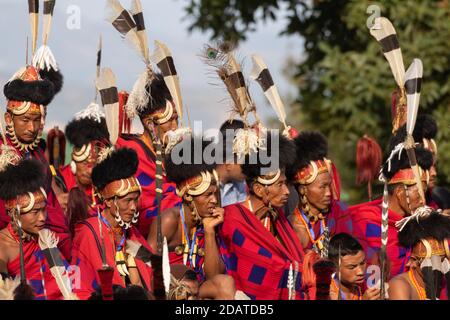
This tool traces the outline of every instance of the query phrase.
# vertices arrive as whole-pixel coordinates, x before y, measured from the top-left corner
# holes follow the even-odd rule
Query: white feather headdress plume
[[[43,44],[46,45],[48,40],[51,28],[51,25],[53,17],[53,13],[55,5],[56,0],[44,0],[44,10],[43,15],[44,13],[43,22]]]
[[[164,237],[163,245],[162,260],[162,264],[163,278],[166,295],[167,298],[169,295],[171,278],[171,274],[169,258],[169,253],[167,241],[166,237]]]
[[[76,296],[73,294],[71,286],[71,281],[68,275],[60,252],[57,246],[58,240],[53,232],[48,229],[44,228],[39,233],[39,245],[45,257],[50,268],[51,273],[55,279],[59,289],[66,300],[77,300]]]
[[[207,65],[211,66],[224,84],[233,102],[233,112],[239,115],[243,122],[248,126],[247,116],[249,112],[253,111],[254,105],[249,94],[241,68],[235,57],[233,52],[235,48],[233,45],[227,42],[218,42],[220,43],[205,46],[201,55],[202,59]]]
[[[32,61],[32,65],[40,70],[46,70],[48,71],[52,69],[58,72],[58,68],[56,60],[51,50],[47,45],[50,33],[53,18],[53,14],[56,0],[44,0],[43,23],[43,33],[42,37],[43,39],[43,43],[41,47],[34,53]],[[33,1],[29,1],[30,4]]]
[[[407,121],[406,125],[408,134],[412,136],[415,126],[418,110],[420,97],[421,87],[423,73],[423,69],[422,60],[415,58],[407,70],[405,76],[405,87],[407,98]]]
[[[253,67],[251,72],[250,77],[257,82],[261,87],[272,108],[273,108],[279,120],[284,127],[284,134],[289,132],[290,127],[286,123],[286,116],[285,107],[282,101],[278,91],[277,87],[274,83],[270,72],[266,64],[260,56],[256,55],[252,55]]]
[[[34,55],[36,50],[38,32],[39,12],[39,0],[28,0],[29,16],[31,28],[32,40],[32,55]]]
[[[426,202],[425,196],[420,177],[419,167],[414,150],[415,144],[413,137],[413,133],[416,121],[418,111],[420,95],[423,70],[422,60],[415,58],[405,74],[405,87],[407,102],[407,119],[406,123],[407,137],[404,143],[404,146],[407,152],[411,168],[413,171],[416,184],[423,204],[427,203]]]
[[[383,17],[379,17],[375,19],[374,24],[370,30],[371,35],[374,36],[381,46],[384,54],[390,66],[392,72],[394,76],[396,82],[399,88],[403,88],[404,82],[405,71],[401,49],[399,43],[395,29],[391,22],[387,18]]]
[[[105,113],[106,121],[112,145],[115,145],[119,135],[119,103],[118,92],[116,84],[116,79],[114,74],[110,68],[102,68],[98,79],[96,85],[101,97],[102,103],[105,109]]]
[[[130,11],[132,15],[134,21],[136,25],[136,30],[138,37],[140,41],[140,49],[145,62],[148,64],[150,63],[149,56],[149,52],[148,41],[145,27],[145,23],[143,13],[142,5],[140,0],[133,0]]]
[[[124,8],[118,0],[107,0],[107,19],[116,29],[122,36],[125,40],[141,57],[146,64],[149,64],[148,55],[148,46],[146,53],[146,49],[143,45],[142,38],[138,33],[137,25],[135,21],[128,11],[124,9]],[[145,26],[143,30],[141,25],[140,27],[141,31],[145,32]],[[138,8],[136,5],[136,11]]]
[[[156,39],[155,44],[156,48],[152,56],[152,60],[156,63],[162,74],[164,78],[165,83],[168,88],[171,95],[174,100],[175,106],[179,117],[182,122],[183,116],[183,109],[181,92],[180,87],[179,80],[173,59],[172,55],[168,47],[163,43],[157,40]]]

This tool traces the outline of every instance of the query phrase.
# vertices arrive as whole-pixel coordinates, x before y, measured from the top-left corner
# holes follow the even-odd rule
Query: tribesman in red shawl
[[[398,241],[398,230],[394,224],[403,218],[411,215],[415,210],[423,205],[406,152],[398,149],[391,151],[390,156],[382,168],[382,172],[387,182],[387,207],[388,211],[387,244],[386,243],[387,256],[390,266],[390,275],[387,279],[402,273],[405,269],[408,258],[408,249],[402,246]],[[379,263],[373,260],[377,258],[375,254],[379,252],[382,238],[382,230],[381,226],[382,218],[382,199],[378,199],[373,201],[353,206],[348,209],[351,216],[353,229],[349,231],[361,244],[364,248],[369,264]],[[417,146],[415,151],[418,164],[420,168],[421,179],[425,191],[429,175],[428,173],[433,161],[432,154],[427,150]]]
[[[99,210],[98,217],[91,217],[79,223],[76,228],[73,243],[72,263],[80,268],[81,282],[79,287],[74,289],[80,299],[88,299],[93,292],[102,284],[98,271],[106,266],[112,267],[114,271],[112,283],[124,287],[128,285],[138,285],[151,292],[152,288],[152,270],[150,266],[141,260],[126,253],[126,240],[132,240],[142,245],[152,252],[145,240],[133,224],[137,223],[139,212],[137,208],[141,190],[138,180],[134,177],[138,164],[137,153],[131,149],[123,148],[112,151],[108,149],[103,151],[100,161],[94,168],[92,172],[92,179],[94,186],[104,203],[104,208]]]
[[[161,228],[162,236],[167,238],[171,265],[182,263],[192,268],[196,272],[200,282],[225,272],[225,268],[219,252],[219,246],[216,236],[216,227],[223,222],[224,210],[218,206],[218,190],[219,186],[215,169],[214,159],[208,163],[208,159],[204,159],[206,149],[212,142],[191,136],[186,136],[172,151],[165,159],[168,180],[176,184],[179,196],[183,199],[182,206],[169,209],[163,212],[161,219]],[[156,250],[157,244],[157,226],[155,222],[151,228],[148,239],[150,245]],[[199,151],[202,158],[197,159]]]
[[[22,158],[33,158],[43,163],[46,174],[45,185],[44,187],[47,194],[47,227],[60,234],[60,245],[65,256],[69,257],[70,249],[70,239],[68,236],[68,225],[62,209],[52,189],[52,174],[49,165],[45,156],[45,142],[41,138],[46,111],[46,107],[52,100],[55,94],[61,89],[62,81],[62,77],[60,73],[53,70],[48,71],[44,70],[39,70],[32,66],[27,66],[16,73],[8,82],[4,87],[4,93],[8,101],[5,115],[6,129],[6,135],[1,143],[13,148],[18,155]],[[9,221],[9,217],[6,213],[3,202],[0,202],[0,227],[5,227]]]
[[[134,1],[130,10],[125,10],[118,0],[108,2],[109,15],[108,19],[125,40],[138,39],[140,41],[130,41],[131,45],[145,63],[145,68],[128,96],[125,106],[125,111],[122,115],[122,123],[132,120],[138,116],[144,129],[143,134],[122,134],[117,141],[111,141],[118,147],[126,147],[134,149],[138,153],[139,165],[136,176],[142,187],[142,194],[138,208],[140,215],[137,227],[143,236],[147,237],[152,223],[158,215],[157,193],[163,194],[160,207],[162,211],[180,204],[181,200],[176,194],[176,188],[174,184],[166,181],[164,170],[162,175],[156,174],[159,170],[159,166],[163,166],[162,159],[164,152],[158,154],[158,145],[166,146],[176,143],[183,133],[190,130],[178,127],[179,118],[183,122],[182,106],[180,88],[177,72],[169,48],[159,41],[155,41],[155,49],[152,56],[150,57],[142,7],[139,0]],[[160,74],[153,70],[152,62],[159,68]],[[162,187],[159,187],[160,179],[162,179]]]
[[[249,136],[256,137],[257,151],[245,152],[245,162],[242,166],[249,189],[249,196],[244,202],[225,207],[225,217],[219,233],[222,243],[220,248],[228,274],[234,278],[236,285],[236,289],[241,290],[252,299],[264,300],[293,299],[302,299],[303,295],[301,291],[301,275],[303,256],[303,251],[300,242],[281,209],[288,199],[289,191],[287,186],[285,171],[287,166],[291,166],[294,160],[295,148],[292,142],[280,135],[275,131],[267,131],[259,132],[260,136],[251,128],[237,133],[236,144],[241,144],[243,140],[256,141]]]
[[[427,187],[426,197],[427,205],[437,209],[439,208],[433,197],[433,190],[436,185],[437,171],[437,165],[438,149],[435,140],[438,130],[436,120],[432,116],[425,114],[418,116],[416,122],[413,133],[414,141],[418,144],[431,152],[433,156],[433,164],[429,171],[429,179]],[[397,145],[406,140],[406,125],[400,127],[397,135],[390,140],[390,148],[393,149]]]
[[[105,116],[98,105],[93,103],[88,106],[88,108],[76,114],[74,119],[67,124],[65,131],[68,140],[73,146],[71,163],[57,170],[57,183],[58,187],[55,188],[59,198],[64,197],[68,198],[66,203],[76,201],[68,196],[71,190],[77,187],[82,190],[89,205],[89,215],[96,215],[96,205],[97,201],[93,191],[92,179],[91,178],[93,168],[97,161],[99,151],[106,146],[110,146],[109,139],[109,133],[106,124]],[[70,204],[66,207],[72,208],[74,206]]]
[[[0,272],[3,277],[14,277],[22,279],[20,287],[15,290],[14,295],[23,298],[32,298],[42,300],[71,299],[75,298],[72,293],[71,284],[68,274],[68,265],[57,247],[58,237],[55,233],[45,227],[47,214],[46,209],[45,172],[41,163],[34,159],[20,159],[14,151],[8,150],[3,150],[0,156],[0,198],[4,201],[7,213],[12,218],[5,229],[0,230]],[[31,296],[23,297],[26,291],[27,283],[31,288]]]
[[[45,142],[41,137],[43,132],[47,108],[55,96],[62,88],[63,78],[59,70],[55,59],[49,47],[46,45],[55,2],[45,5],[44,22],[48,27],[44,28],[43,45],[36,51],[38,8],[35,1],[29,1],[29,12],[33,28],[36,28],[32,38],[32,64],[18,70],[4,86],[4,94],[7,99],[5,118],[6,126],[6,136],[0,143],[13,147],[18,155],[22,158],[33,158],[43,163],[46,173],[46,180],[44,188],[47,194],[47,217],[46,226],[60,235],[59,246],[66,257],[70,257],[70,241],[68,224],[63,211],[52,189],[52,174],[45,153]],[[9,220],[4,208],[4,204],[0,200],[0,227],[5,227]]]
[[[391,300],[448,300],[450,296],[450,265],[449,261],[450,257],[449,243],[450,239],[450,217],[442,214],[440,210],[436,211],[429,207],[421,207],[412,215],[400,221],[398,237],[400,244],[405,247],[411,248],[411,256],[408,264],[409,270],[393,278],[389,284],[389,296]]]
[[[334,175],[331,162],[327,157],[328,144],[326,139],[321,133],[304,131],[299,134],[294,140],[296,147],[296,160],[292,168],[290,168],[290,178],[294,183],[296,189],[300,196],[300,202],[294,212],[289,218],[304,250],[314,250],[323,257],[327,257],[329,239],[331,234],[335,233],[337,223],[340,223],[341,215],[344,210],[343,205],[338,200],[337,190],[333,178]]]

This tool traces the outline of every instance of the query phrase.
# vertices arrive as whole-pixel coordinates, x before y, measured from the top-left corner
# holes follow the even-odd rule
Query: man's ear
[[[396,198],[399,204],[400,203],[403,195],[404,193],[406,198],[406,196],[405,191],[403,186],[402,185],[399,185],[395,186],[393,194]]]
[[[259,183],[254,183],[252,187],[253,189],[253,191],[257,197],[262,198],[264,197],[264,194],[265,190],[264,186]]]
[[[10,113],[9,112],[5,112],[4,116],[5,122],[7,125],[11,125],[13,120],[12,121],[12,117]]]
[[[111,199],[106,200],[104,201],[106,205],[107,208],[111,208],[113,203],[113,200]]]

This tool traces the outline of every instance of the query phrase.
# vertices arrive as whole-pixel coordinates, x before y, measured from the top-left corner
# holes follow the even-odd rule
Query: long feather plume
[[[405,76],[405,88],[407,96],[407,121],[406,125],[408,134],[412,136],[415,125],[418,111],[420,97],[423,69],[422,60],[415,58],[407,70]]]
[[[48,40],[51,28],[51,24],[53,17],[53,13],[55,5],[56,0],[44,0],[44,10],[43,15],[44,13],[43,20],[43,44],[46,45]]]
[[[119,103],[118,92],[116,84],[116,78],[114,74],[110,68],[101,68],[100,76],[97,80],[96,85],[101,97],[102,103],[105,109],[105,114],[108,130],[110,134],[110,141],[114,146],[119,136]]]
[[[278,119],[284,126],[285,130],[290,130],[286,123],[286,116],[285,107],[282,101],[277,88],[273,81],[272,77],[269,70],[267,66],[261,57],[257,55],[252,55],[253,67],[250,76],[253,80],[257,81],[263,90],[264,94],[277,115]]]
[[[32,55],[34,55],[36,48],[38,32],[39,12],[39,0],[28,0],[29,14],[30,23],[31,27],[32,41]]]
[[[380,43],[383,52],[390,66],[392,72],[394,76],[396,82],[399,88],[403,88],[404,83],[405,71],[402,54],[397,35],[394,27],[388,19],[384,17],[379,17],[375,19],[373,27],[370,30],[371,35]]]
[[[142,5],[140,0],[133,0],[130,11],[134,20],[136,27],[137,34],[141,44],[141,50],[146,64],[150,64],[149,55],[148,39],[147,37],[144,18],[143,13]]]
[[[149,63],[148,58],[148,49],[146,53],[144,46],[143,48],[141,37],[138,34],[137,27],[135,22],[133,18],[128,11],[124,9],[124,8],[118,0],[107,0],[107,11],[108,9],[107,19],[116,29],[120,33],[127,43],[131,45],[134,50],[136,50],[147,65]]]
[[[248,92],[244,77],[240,66],[233,53],[234,46],[226,42],[220,42],[215,45],[205,45],[205,46],[201,55],[202,59],[207,65],[211,66],[224,84],[233,102],[233,112],[239,115],[243,121],[247,124],[247,114],[252,111],[253,103]]]
[[[100,34],[99,39],[97,52],[96,69],[96,82],[100,75],[101,66],[102,50],[102,37]],[[95,91],[95,96],[94,100],[96,103],[98,95],[98,90],[96,86]]]
[[[175,105],[178,115],[181,120],[183,119],[182,107],[182,99],[178,75],[175,67],[172,55],[168,47],[163,43],[157,40],[156,39],[155,44],[156,48],[152,56],[152,60],[156,63],[162,74],[165,82],[175,103]]]
[[[409,162],[414,174],[415,181],[423,204],[426,203],[419,172],[419,168],[414,150],[415,143],[412,135],[415,127],[419,104],[423,69],[422,60],[415,58],[405,74],[405,88],[407,100],[407,123],[406,121],[407,137],[404,143],[409,158]]]
[[[49,265],[51,273],[55,279],[59,289],[66,300],[75,300],[76,296],[72,293],[71,282],[69,278],[63,261],[61,257],[61,253],[57,247],[58,240],[53,232],[48,229],[42,229],[39,233],[39,245]]]
[[[163,278],[165,290],[167,298],[169,294],[170,288],[171,273],[169,259],[169,254],[167,241],[166,237],[164,237],[163,248],[162,256],[163,262],[162,261],[163,267]]]

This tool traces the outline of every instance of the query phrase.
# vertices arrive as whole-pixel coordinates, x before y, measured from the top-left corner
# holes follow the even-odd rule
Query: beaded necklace
[[[313,245],[316,249],[316,251],[320,252],[324,248],[323,243],[323,234],[326,227],[324,218],[320,220],[320,233],[316,240],[315,238],[316,238],[314,230],[312,225],[309,220],[304,213],[297,208],[294,211],[294,213],[297,217],[303,224],[304,225],[310,240]]]

